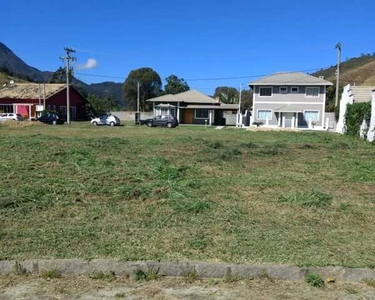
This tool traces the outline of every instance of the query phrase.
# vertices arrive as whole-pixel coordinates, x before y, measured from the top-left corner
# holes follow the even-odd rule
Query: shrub
[[[347,106],[347,110],[345,116],[346,135],[357,136],[361,135],[360,134],[360,128],[363,121],[364,120],[366,121],[367,125],[367,127],[369,127],[371,116],[371,102],[363,102],[361,103],[348,104]],[[366,138],[366,134],[365,133],[364,138]]]
[[[324,281],[320,275],[316,273],[308,273],[305,275],[305,279],[306,283],[313,287],[323,287],[324,285]]]

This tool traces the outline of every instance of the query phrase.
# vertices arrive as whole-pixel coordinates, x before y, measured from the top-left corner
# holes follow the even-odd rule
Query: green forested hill
[[[26,63],[4,44],[0,42],[0,89],[4,83],[13,80],[17,82],[49,82],[54,73],[49,71],[41,71],[36,68],[30,66]],[[122,83],[107,82],[91,84],[87,84],[77,78],[73,78],[72,83],[83,95],[93,94],[101,98],[109,98],[113,99],[117,102],[119,107],[124,107],[125,103],[123,99],[122,88]],[[63,77],[61,82],[65,82],[65,77]]]

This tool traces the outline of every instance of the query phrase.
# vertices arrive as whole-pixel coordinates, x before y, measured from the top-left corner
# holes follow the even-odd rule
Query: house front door
[[[292,127],[292,121],[294,113],[289,112],[285,112],[281,115],[283,115],[284,118],[285,116],[285,127],[289,128]]]
[[[185,109],[187,110],[184,110],[184,116],[183,121],[184,119],[184,124],[193,124],[193,110],[189,109]]]

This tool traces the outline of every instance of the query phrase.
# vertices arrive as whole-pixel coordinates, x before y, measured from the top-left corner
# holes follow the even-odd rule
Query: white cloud
[[[77,69],[92,69],[96,68],[98,64],[96,60],[97,59],[93,59],[91,58],[87,60],[86,64],[83,65],[81,64],[77,66]]]

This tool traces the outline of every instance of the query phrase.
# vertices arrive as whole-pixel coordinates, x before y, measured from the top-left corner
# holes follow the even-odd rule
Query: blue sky
[[[84,65],[88,59],[96,59],[97,68],[80,70],[75,65],[76,77],[88,83],[107,81],[123,82],[131,70],[143,67],[152,67],[163,79],[172,73],[187,80],[190,87],[211,95],[216,87],[225,85],[237,87],[255,79],[260,75],[283,71],[311,70],[336,64],[336,42],[342,42],[342,59],[375,52],[374,18],[375,0],[354,1],[322,0],[309,1],[193,0],[186,1],[172,0],[146,1],[136,0],[108,1],[89,0],[72,1],[20,0],[16,1],[2,1],[1,10],[3,30],[0,34],[0,40],[28,64],[42,70],[53,71],[64,64],[58,58],[64,54],[63,47],[68,46],[76,49],[77,64]],[[247,77],[221,80],[194,80],[192,79]],[[88,75],[104,75],[109,77],[97,77]]]

